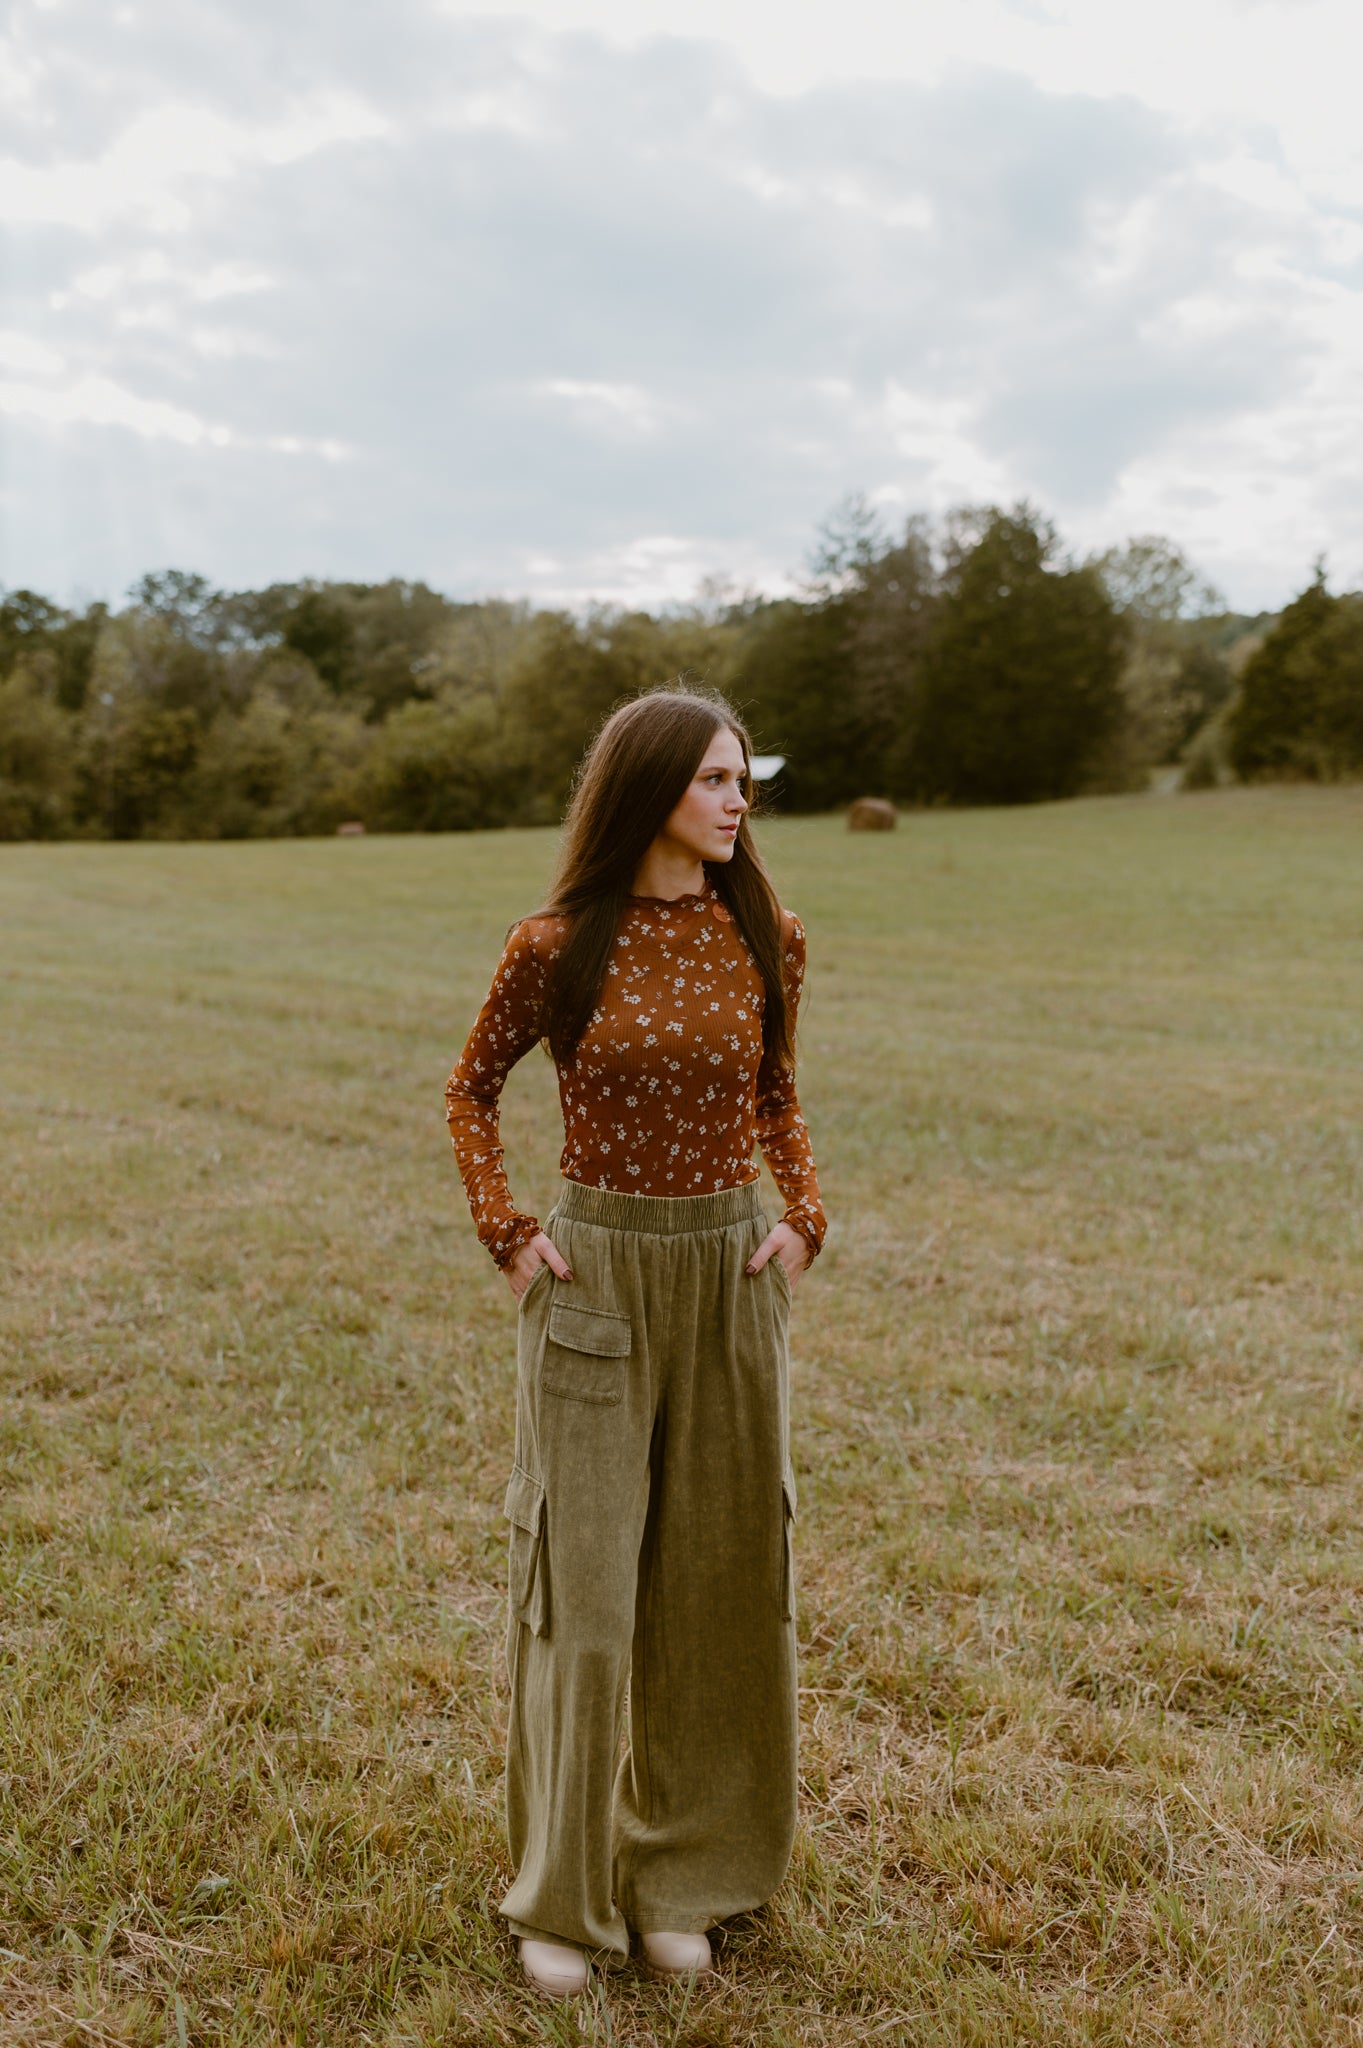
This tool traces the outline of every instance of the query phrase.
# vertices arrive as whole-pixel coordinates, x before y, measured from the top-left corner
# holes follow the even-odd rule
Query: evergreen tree
[[[750,622],[737,658],[731,693],[761,749],[784,755],[786,764],[772,793],[782,806],[801,811],[826,809],[860,795],[868,772],[863,732],[849,693],[851,613],[847,598],[831,597],[811,607],[791,601],[764,607]]]
[[[943,590],[924,655],[911,771],[918,795],[928,801],[1012,803],[1064,797],[1079,790],[1091,762],[1121,715],[1120,679],[1125,647],[1124,629],[1096,572],[1056,566],[1057,540],[1053,530],[1024,504],[1009,512],[991,510],[963,524],[951,544]]]
[[[1363,598],[1334,596],[1326,589],[1323,568],[1318,568],[1312,582],[1288,607],[1245,666],[1229,729],[1229,759],[1236,773],[1245,778],[1290,774],[1327,778],[1363,770]]]

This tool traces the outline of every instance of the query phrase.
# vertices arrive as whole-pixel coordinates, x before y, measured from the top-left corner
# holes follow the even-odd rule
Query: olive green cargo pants
[[[629,1930],[698,1932],[771,1896],[789,1865],[796,1806],[796,1692],[791,1530],[795,1498],[788,1453],[788,1278],[776,1257],[753,1278],[743,1268],[768,1231],[755,1185],[695,1198],[653,1198],[566,1185],[545,1227],[575,1276],[569,1284],[540,1269],[520,1303],[515,1467],[505,1500],[510,1529],[508,1832],[517,1877],[500,1909],[515,1932],[625,1956]],[[627,1698],[629,1745],[621,1759]]]

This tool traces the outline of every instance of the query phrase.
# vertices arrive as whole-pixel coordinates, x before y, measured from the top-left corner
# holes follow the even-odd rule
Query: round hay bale
[[[848,829],[852,831],[884,831],[896,829],[897,815],[894,805],[886,800],[864,797],[852,803],[847,814]]]

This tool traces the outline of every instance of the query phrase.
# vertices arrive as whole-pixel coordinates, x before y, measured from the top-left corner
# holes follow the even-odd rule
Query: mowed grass
[[[892,837],[851,837],[832,819],[763,827],[783,895],[808,921],[812,962],[801,1077],[834,1229],[796,1304],[794,1449],[801,1490],[802,1823],[792,1875],[769,1909],[722,1932],[719,1979],[688,1999],[625,1972],[578,2011],[540,2006],[522,1989],[494,1907],[508,1876],[501,1830],[503,1488],[512,1450],[511,1298],[473,1237],[441,1122],[441,1087],[511,919],[537,903],[553,848],[549,833],[258,845],[12,847],[0,853],[5,1199],[0,1441],[0,2038],[21,2043],[802,2043],[1271,2044],[1357,2041],[1363,2033],[1363,1211],[1363,792],[1266,791],[904,819]],[[517,1191],[547,1207],[557,1171],[552,1073],[537,1055],[512,1078],[504,1120]]]

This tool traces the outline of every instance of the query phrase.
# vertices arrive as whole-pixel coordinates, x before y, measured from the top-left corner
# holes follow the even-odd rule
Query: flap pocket
[[[622,1402],[626,1372],[625,1361],[631,1353],[631,1320],[627,1314],[555,1299],[550,1312],[541,1383],[544,1393],[596,1405],[613,1406]]]
[[[561,1347],[599,1357],[622,1358],[629,1355],[631,1348],[631,1322],[629,1316],[618,1312],[579,1306],[558,1298],[550,1309],[549,1336],[552,1343]]]
[[[520,1468],[514,1467],[506,1492],[504,1511],[506,1518],[520,1528],[533,1535],[539,1534],[544,1507],[544,1485]]]
[[[506,1493],[504,1513],[511,1525],[508,1562],[510,1611],[514,1619],[541,1636],[548,1634],[547,1554],[544,1538],[545,1492],[543,1484],[518,1467],[514,1467]]]

